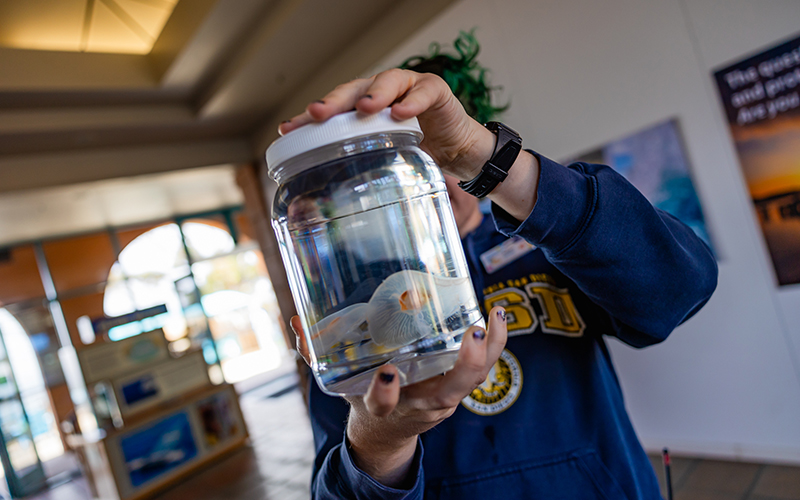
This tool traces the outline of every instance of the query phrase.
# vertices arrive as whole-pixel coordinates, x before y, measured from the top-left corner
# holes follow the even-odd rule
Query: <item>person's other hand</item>
[[[424,134],[421,146],[444,171],[462,180],[472,179],[479,173],[484,163],[491,157],[495,140],[494,135],[466,114],[462,105],[441,78],[432,74],[422,74],[407,70],[392,69],[365,79],[358,79],[338,86],[321,99],[310,103],[302,113],[279,125],[279,132],[282,136],[310,122],[322,122],[337,114],[353,110],[366,114],[373,114],[391,105],[393,119],[402,120],[417,117]]]
[[[348,397],[351,407],[347,427],[347,433],[354,459],[359,468],[384,485],[395,487],[403,486],[416,448],[416,440],[418,435],[432,428],[453,414],[463,398],[483,382],[501,354],[507,339],[505,312],[501,306],[490,310],[487,330],[472,326],[465,332],[455,366],[449,372],[400,389],[396,367],[389,364],[382,366],[376,371],[366,394],[362,397]],[[308,363],[308,348],[299,318],[295,315],[290,322],[298,337],[298,350]]]

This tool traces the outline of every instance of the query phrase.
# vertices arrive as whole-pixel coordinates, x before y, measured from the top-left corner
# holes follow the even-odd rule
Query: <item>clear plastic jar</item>
[[[445,372],[453,367],[464,331],[473,324],[483,325],[442,174],[430,157],[418,147],[423,136],[416,119],[399,122],[393,120],[388,109],[374,116],[362,117],[353,112],[339,115],[321,124],[306,125],[273,142],[267,153],[269,173],[279,184],[273,207],[273,222],[292,291],[309,346],[312,369],[322,389],[329,394],[364,394],[376,368],[388,362],[398,367],[401,385],[408,385]]]

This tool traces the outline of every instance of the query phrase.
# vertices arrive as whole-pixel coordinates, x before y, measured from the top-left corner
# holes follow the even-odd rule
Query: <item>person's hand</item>
[[[374,114],[391,105],[392,118],[402,120],[417,117],[425,137],[420,145],[434,160],[441,169],[461,181],[471,180],[479,174],[483,166],[492,156],[496,141],[495,135],[466,114],[463,107],[445,82],[436,75],[397,69],[391,69],[368,78],[355,80],[338,86],[321,99],[310,103],[302,113],[279,125],[279,134],[284,135],[311,122],[322,122],[337,114],[354,110],[364,114]],[[534,156],[523,150],[510,170],[507,178],[488,195],[491,199],[519,221],[526,220],[536,202],[540,166]]]
[[[501,354],[507,339],[505,312],[502,307],[495,307],[490,311],[487,331],[473,326],[465,332],[456,364],[448,373],[400,389],[396,368],[388,364],[380,367],[376,372],[365,396],[347,398],[351,405],[347,428],[347,434],[356,466],[386,486],[404,487],[416,448],[417,436],[435,426],[453,414],[463,398],[483,382]],[[298,337],[297,342],[298,350],[307,362],[309,361],[307,345],[299,317],[291,318],[291,325]]]
[[[494,135],[466,114],[462,105],[441,78],[432,74],[422,74],[407,70],[392,69],[366,79],[358,79],[338,86],[321,99],[310,103],[304,112],[279,125],[279,132],[282,136],[310,122],[322,122],[335,115],[355,109],[364,114],[373,114],[391,105],[393,119],[402,120],[417,117],[424,134],[424,139],[420,145],[444,171],[462,180],[467,180],[476,176],[485,162],[491,157],[495,140]]]

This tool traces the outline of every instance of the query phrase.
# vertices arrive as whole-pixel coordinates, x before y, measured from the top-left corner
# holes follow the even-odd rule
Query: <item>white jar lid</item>
[[[391,117],[391,108],[387,108],[373,115],[364,115],[354,111],[343,113],[330,118],[325,122],[308,124],[290,132],[272,143],[266,151],[266,157],[269,175],[274,179],[281,164],[290,159],[323,146],[346,140],[382,133],[401,132],[411,132],[422,138],[423,134],[416,117],[399,122]]]

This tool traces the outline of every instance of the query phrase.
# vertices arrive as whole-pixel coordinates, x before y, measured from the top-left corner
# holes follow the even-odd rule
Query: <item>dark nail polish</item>
[[[366,95],[362,95],[359,99],[371,99],[374,97],[370,94],[364,94]]]
[[[484,330],[480,329],[473,332],[473,336],[476,340],[481,341],[486,337],[486,333]]]
[[[324,105],[325,103],[325,101],[320,99],[321,100],[315,100],[314,103],[319,103]]]
[[[501,310],[497,312],[498,316],[502,321],[506,321],[506,314],[505,310]]]
[[[395,375],[396,374],[390,373],[386,373],[384,372],[379,374],[379,377],[382,382],[386,384],[391,384],[394,379]]]

